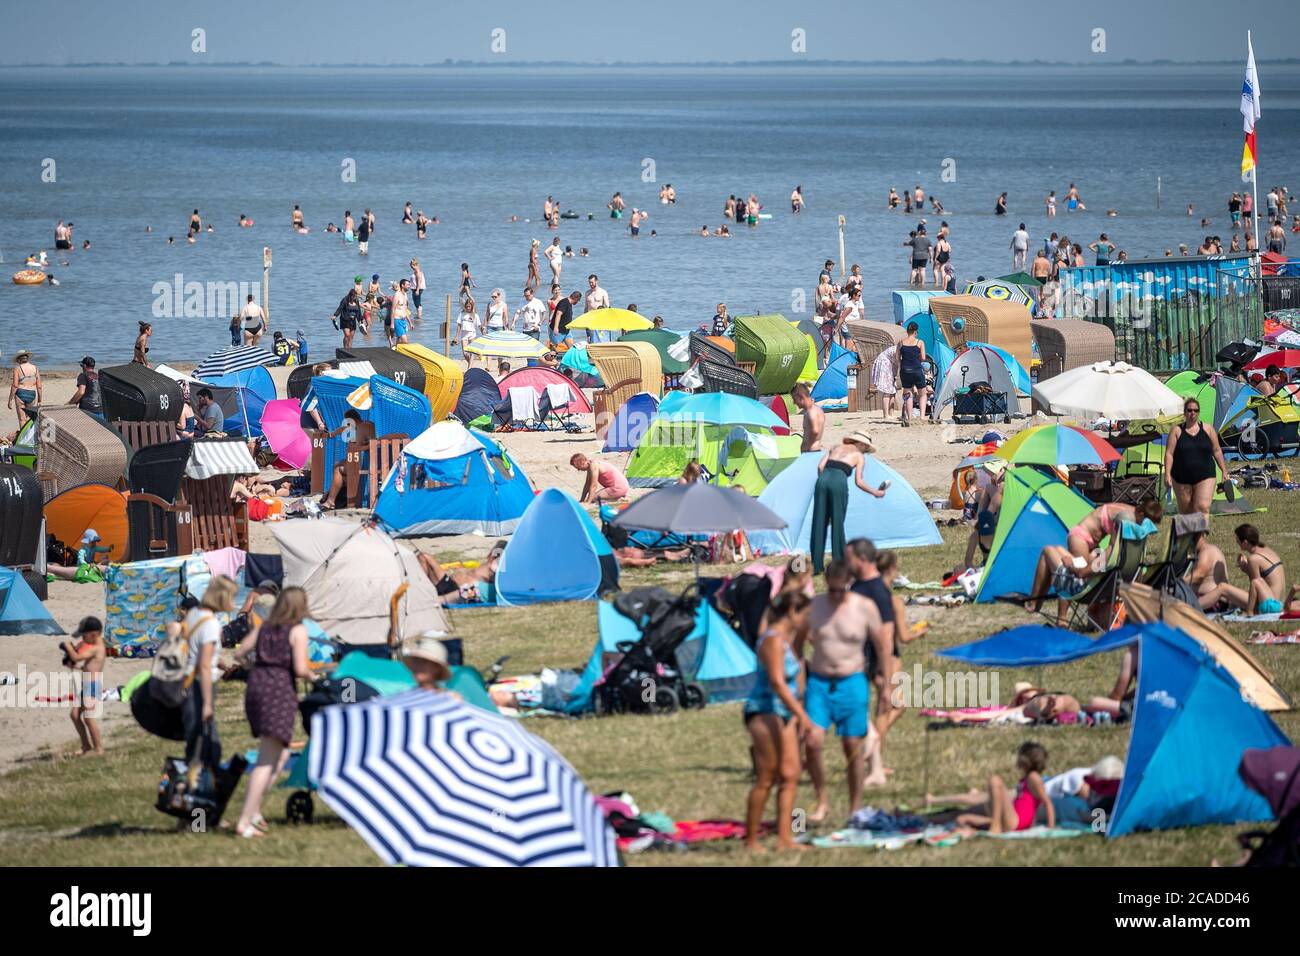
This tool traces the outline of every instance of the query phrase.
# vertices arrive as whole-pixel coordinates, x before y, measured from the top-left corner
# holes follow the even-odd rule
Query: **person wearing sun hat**
[[[28,419],[35,417],[36,411],[42,400],[42,384],[40,371],[31,361],[31,351],[25,348],[19,348],[14,355],[14,366],[12,373],[10,394],[8,400],[8,408],[16,410],[20,430]]]
[[[848,479],[851,474],[858,488],[874,497],[883,497],[889,483],[884,481],[879,488],[868,487],[864,478],[865,456],[874,452],[875,447],[869,434],[861,429],[848,434],[824,454],[818,466],[818,475],[814,489],[812,526],[810,534],[810,546],[814,572],[820,575],[824,568],[827,524],[831,529],[831,554],[837,560],[843,560],[845,548],[845,520],[849,494]]]
[[[968,542],[965,559],[965,568],[973,568],[974,553],[977,546],[986,560],[993,542],[1002,503],[1007,462],[1003,459],[992,457],[979,465],[990,477],[982,483],[976,500],[974,525]]]
[[[427,690],[442,691],[440,684],[451,677],[446,646],[442,639],[446,635],[435,631],[427,631],[419,635],[403,640],[399,647],[400,656],[414,677],[419,688]]]
[[[1053,804],[1058,825],[1067,822],[1077,825],[1091,825],[1111,811],[1124,775],[1124,762],[1117,757],[1107,754],[1090,767],[1083,766],[1070,769],[1046,779],[1044,785],[1047,793]],[[1040,806],[1035,823],[1044,823],[1045,808]]]
[[[70,566],[52,563],[47,565],[47,573],[50,577],[82,583],[98,583],[103,581],[107,567],[96,562],[97,550],[96,546],[101,540],[100,535],[92,528],[85,531],[80,539],[76,566]]]

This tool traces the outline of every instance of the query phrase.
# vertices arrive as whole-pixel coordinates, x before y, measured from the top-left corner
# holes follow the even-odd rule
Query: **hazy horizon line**
[[[592,62],[565,60],[473,60],[446,58],[440,61],[399,63],[286,63],[275,61],[210,61],[195,58],[190,60],[154,61],[111,61],[29,62],[0,64],[0,69],[61,68],[163,68],[186,67],[209,68],[248,67],[290,69],[329,69],[352,68],[377,69],[421,69],[483,67],[531,68],[554,67],[600,69],[618,67],[680,68],[765,67],[794,68],[811,66],[820,68],[866,66],[881,67],[952,66],[989,67],[1098,66],[1221,66],[1242,65],[1242,58],[1206,60],[1112,58],[1080,60],[1008,60],[945,58],[922,60],[801,59],[666,61],[606,61]],[[1288,65],[1300,64],[1300,57],[1258,59],[1259,64]]]

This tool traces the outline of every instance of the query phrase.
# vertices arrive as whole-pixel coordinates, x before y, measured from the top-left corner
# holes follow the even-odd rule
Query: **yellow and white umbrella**
[[[495,356],[507,358],[540,358],[549,350],[540,341],[522,333],[500,330],[478,337],[463,349],[466,353],[482,356]]]
[[[569,325],[571,329],[595,331],[621,332],[651,329],[654,323],[640,315],[625,309],[603,308],[586,313]]]

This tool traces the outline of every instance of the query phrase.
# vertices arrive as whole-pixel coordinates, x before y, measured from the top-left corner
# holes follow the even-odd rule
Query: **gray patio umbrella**
[[[757,500],[736,489],[720,487],[702,482],[664,487],[645,496],[621,512],[611,523],[628,529],[683,534],[709,534],[743,530],[778,530],[786,527],[786,521]]]

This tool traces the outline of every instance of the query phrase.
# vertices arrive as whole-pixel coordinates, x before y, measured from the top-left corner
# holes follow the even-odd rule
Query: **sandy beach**
[[[1009,433],[1025,426],[1027,420],[1019,419],[1009,426],[920,425],[904,430],[895,418],[884,422],[879,413],[828,413],[826,431],[828,441],[861,427],[869,431],[877,447],[877,456],[902,474],[924,499],[946,497],[954,464],[964,453],[958,441],[977,438],[994,426]],[[519,431],[497,436],[521,465],[537,488],[558,487],[576,495],[581,491],[582,477],[567,462],[574,451],[599,456],[601,443],[591,430],[580,434]],[[77,739],[65,704],[47,707],[7,709],[4,734],[0,734],[0,774],[31,760],[47,760],[71,749]],[[49,583],[48,610],[69,633],[85,615],[104,616],[104,586],[56,581]],[[0,638],[0,673],[17,673],[20,667],[52,673],[60,671],[59,638],[36,636]],[[443,556],[470,559],[483,558],[493,542],[488,538],[470,535],[407,539],[411,546]],[[75,372],[42,372],[46,398],[52,403],[65,401],[75,389]],[[110,658],[105,669],[105,687],[121,686],[135,672],[150,665],[145,661]],[[251,523],[250,551],[265,553],[279,550],[267,524]],[[110,739],[116,723],[133,721],[127,706],[115,700],[105,704],[105,733]],[[18,423],[12,410],[5,409],[0,424],[0,435],[12,432]],[[340,516],[362,520],[366,512],[340,512]],[[602,456],[622,466],[627,455]]]

